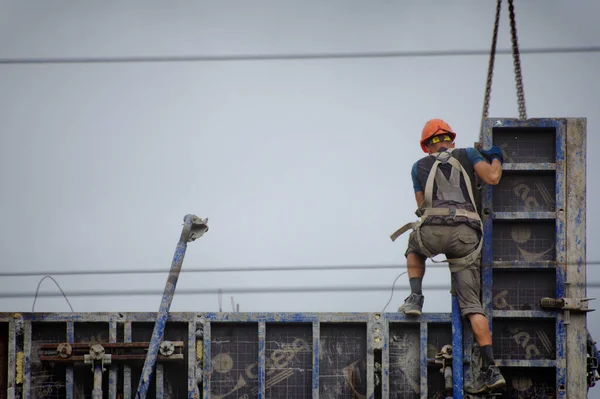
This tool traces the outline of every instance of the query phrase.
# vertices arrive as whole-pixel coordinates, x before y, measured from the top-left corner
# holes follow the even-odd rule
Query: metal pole
[[[463,341],[462,337],[463,333],[461,314],[457,297],[454,293],[452,296],[452,361],[453,383],[454,387],[453,396],[454,399],[461,399],[464,397],[463,392]]]
[[[103,367],[101,363],[97,362],[94,367],[94,374],[93,387],[92,398],[95,399],[102,399],[102,379]]]
[[[175,290],[188,242],[190,242],[202,236],[208,230],[207,219],[201,219],[194,215],[189,214],[184,217],[184,225],[180,239],[177,245],[169,274],[164,291],[147,354],[136,394],[136,399],[145,399],[148,391],[160,344],[162,340],[168,314]]]

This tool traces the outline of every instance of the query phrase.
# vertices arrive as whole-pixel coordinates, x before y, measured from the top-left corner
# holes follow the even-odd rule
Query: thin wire
[[[388,301],[384,307],[381,312],[383,314],[388,305],[391,303],[394,291],[395,284],[396,282],[399,278],[400,277],[408,272],[409,271],[405,271],[397,276],[392,285],[391,293],[390,297]]]
[[[57,281],[51,276],[49,275],[45,275],[39,282],[37,286],[32,307],[32,312],[33,314],[39,291],[40,287],[43,281],[47,278],[51,279],[56,285],[65,299],[71,310],[71,312],[73,312],[73,308],[66,295],[62,289]],[[41,296],[45,296],[47,295],[43,295]]]
[[[262,266],[240,267],[236,266],[212,267],[182,268],[180,273],[213,273],[246,272],[278,272],[301,271],[322,271],[345,270],[390,270],[409,267],[405,264],[367,264],[365,265],[326,265],[322,266],[308,265],[282,266]],[[0,272],[0,278],[15,277],[24,277],[39,276],[49,274],[56,276],[107,275],[137,274],[158,274],[169,273],[170,269],[163,268],[159,269],[100,269],[78,270],[58,270],[50,271],[46,270],[28,271]],[[551,266],[559,263],[551,261],[540,261],[538,262],[499,262],[499,264],[520,265],[530,265],[533,267],[537,267],[546,265]],[[600,261],[583,262],[561,262],[560,265],[571,266],[581,266],[600,265]],[[434,263],[425,265],[428,268],[446,268],[449,266],[444,263],[439,264]]]
[[[338,292],[366,292],[389,291],[389,285],[340,285],[336,286],[323,286],[317,287],[311,286],[281,287],[243,287],[221,288],[223,294],[251,294],[282,293],[321,292],[325,293]],[[116,290],[112,291],[100,290],[95,291],[93,290],[73,291],[68,293],[69,297],[128,296],[162,296],[164,291],[161,289],[143,289],[135,290],[131,289],[129,290]],[[218,293],[218,288],[212,289],[176,289],[176,295],[202,295],[209,294],[213,295]],[[4,299],[9,298],[29,298],[34,294],[25,292],[1,292],[0,298]],[[425,289],[429,291],[442,290],[450,290],[450,285],[425,285]],[[600,281],[586,284],[571,284],[570,287],[576,287],[583,286],[587,288],[600,288]],[[55,292],[44,292],[37,295],[40,297],[56,297],[62,295]],[[405,289],[411,289],[406,285],[398,288]]]
[[[461,50],[409,51],[371,52],[310,53],[286,54],[250,54],[228,55],[201,55],[179,56],[135,56],[113,57],[74,57],[52,58],[6,58],[0,59],[0,65],[47,64],[85,64],[108,63],[149,63],[190,62],[221,62],[244,61],[314,60],[372,58],[391,58],[467,56],[489,55],[489,50],[481,49]],[[581,47],[556,47],[521,49],[520,54],[552,54],[575,53],[595,53],[600,52],[600,46],[583,46]],[[496,50],[496,54],[512,54],[512,49]]]

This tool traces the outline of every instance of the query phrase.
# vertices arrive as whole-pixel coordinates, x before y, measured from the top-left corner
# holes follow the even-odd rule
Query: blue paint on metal
[[[509,162],[503,164],[503,171],[552,171],[556,169],[556,163],[507,163]]]
[[[427,349],[428,329],[428,325],[426,322],[422,322],[420,326],[420,398],[428,398],[428,386],[427,381],[428,381],[427,358]]]
[[[383,330],[383,343],[382,348],[381,371],[381,380],[382,392],[381,399],[389,399],[389,349],[390,345],[389,334],[389,322],[386,318],[384,313],[382,316]]]
[[[29,399],[31,396],[31,358],[32,336],[32,324],[29,322],[25,322],[24,327],[24,335],[23,340],[24,362],[23,385],[23,399]]]
[[[451,313],[424,313],[417,318],[406,315],[402,313],[386,313],[385,315],[386,319],[390,322],[406,322],[413,323],[417,322],[438,323],[451,323]]]
[[[200,399],[196,396],[198,389],[198,382],[196,375],[196,364],[197,362],[196,345],[202,345],[202,342],[196,342],[196,322],[191,320],[188,324],[188,392],[187,399]]]
[[[518,261],[492,261],[493,269],[530,269],[534,268],[539,269],[554,269],[556,266],[556,262],[552,261],[540,261],[536,262]]]
[[[565,293],[566,263],[566,240],[565,225],[566,169],[565,155],[566,141],[566,127],[565,120],[545,118],[527,120],[511,119],[488,119],[481,137],[485,147],[491,145],[492,135],[492,128],[496,126],[521,128],[525,127],[554,128],[556,133],[555,150],[556,157],[554,163],[540,164],[512,164],[503,166],[503,170],[527,170],[531,171],[548,170],[555,170],[556,204],[556,212],[537,213],[529,212],[511,213],[507,212],[494,214],[494,219],[508,219],[513,220],[526,219],[535,220],[546,219],[555,220],[556,229],[555,233],[556,245],[556,262],[549,262],[542,266],[556,268],[556,298],[563,297]],[[556,391],[559,398],[565,397],[566,393],[565,387],[566,383],[565,355],[566,333],[562,314],[547,312],[507,312],[493,311],[493,317],[530,317],[535,318],[556,317],[556,361],[536,361],[536,363],[519,361],[498,360],[498,365],[531,367],[535,364],[541,367],[556,367]],[[491,290],[491,269],[490,267],[489,280],[484,272],[484,295],[488,302],[487,290]],[[484,208],[492,206],[491,189],[489,187],[483,197],[484,203]],[[488,248],[484,248],[484,263],[491,261],[491,241]],[[486,232],[489,238],[491,234],[491,224]],[[530,265],[535,268],[540,268],[541,265]],[[506,267],[506,263],[502,266]]]
[[[265,369],[265,352],[266,330],[266,326],[265,322],[258,322],[258,363],[257,367],[258,369],[257,373],[258,383],[258,399],[264,399],[265,395],[266,370]]]
[[[495,318],[556,318],[556,311],[515,311],[493,310],[491,315]]]
[[[130,399],[132,394],[131,375],[131,367],[128,365],[124,365],[123,382],[123,399]],[[124,342],[128,343],[132,342],[132,324],[129,320],[124,323]]]
[[[66,368],[66,399],[74,399],[74,369],[72,365],[68,365]],[[74,322],[69,320],[66,324],[66,328],[67,342],[70,344],[74,343]]]
[[[117,399],[117,374],[118,366],[111,364],[109,372],[109,390],[108,399]],[[109,322],[109,342],[113,343],[117,341],[117,321],[113,320]]]
[[[500,367],[508,367],[531,368],[552,368],[557,366],[556,360],[541,359],[529,360],[503,359],[496,359],[496,364]]]
[[[555,179],[556,191],[556,205],[557,211],[555,236],[556,238],[556,298],[565,297],[566,265],[566,191],[567,187],[566,182],[566,160],[565,156],[566,140],[566,124],[557,121],[554,125],[556,132],[556,175]],[[556,359],[558,367],[556,369],[557,398],[566,398],[566,380],[567,376],[566,367],[566,329],[564,323],[564,316],[559,313],[556,318]]]
[[[453,390],[453,399],[463,399],[463,337],[462,318],[457,297],[456,295],[452,295],[452,351],[453,355],[452,362]]]
[[[172,264],[164,291],[159,310],[141,375],[136,395],[136,399],[145,399],[148,391],[160,344],[162,340],[171,303],[174,295],[177,282],[185,254],[186,248],[191,235],[194,222],[196,217],[189,214],[184,217],[184,227],[173,258]]]
[[[107,322],[114,321],[123,322],[127,321],[142,322],[153,322],[157,319],[158,312],[124,313],[82,313],[78,312],[70,313],[59,313],[23,313],[21,314],[24,321],[39,322],[65,322],[69,321],[78,322]],[[197,313],[187,312],[180,312],[176,313],[168,313],[167,322],[186,322],[196,317]],[[13,317],[13,313],[6,313],[0,313],[0,322],[9,322]]]
[[[556,218],[556,212],[494,212],[492,217],[496,220],[552,220]]]
[[[319,358],[320,350],[319,352],[320,338],[320,324],[318,321],[314,321],[312,330],[313,334],[312,340],[313,350],[313,359],[312,382],[312,386],[313,398],[319,398],[319,380],[320,376],[319,367]]]
[[[203,399],[210,399],[210,377],[212,372],[211,351],[211,324],[207,322],[203,324],[203,391]]]

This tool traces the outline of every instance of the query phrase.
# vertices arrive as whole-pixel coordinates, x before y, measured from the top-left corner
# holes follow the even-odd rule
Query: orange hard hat
[[[454,142],[456,135],[451,128],[446,122],[441,119],[432,119],[426,122],[423,128],[422,133],[420,144],[422,149],[425,153],[429,153],[425,144],[430,138],[440,134],[449,134]]]

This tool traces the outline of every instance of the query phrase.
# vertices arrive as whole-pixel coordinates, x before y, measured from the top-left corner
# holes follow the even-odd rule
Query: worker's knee
[[[478,308],[480,309],[468,309],[464,312],[463,313],[464,317],[470,321],[472,323],[487,323],[488,321],[487,317],[481,307]]]

